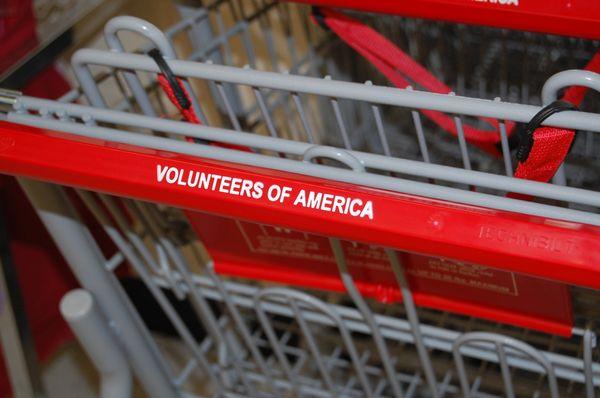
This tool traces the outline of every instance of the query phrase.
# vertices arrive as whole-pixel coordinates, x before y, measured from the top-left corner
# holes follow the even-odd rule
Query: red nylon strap
[[[520,162],[514,174],[515,177],[530,180],[545,182],[549,181],[554,175],[562,163],[568,152],[574,138],[575,132],[572,130],[550,127],[542,127],[535,130],[533,135],[534,143],[526,162]]]
[[[542,182],[548,182],[554,175],[564,160],[569,151],[575,135],[574,130],[549,127],[541,127],[536,129],[533,135],[533,145],[529,154],[525,162],[519,162],[517,169],[515,170],[514,177]],[[586,87],[574,86],[566,90],[562,98],[563,101],[567,101],[577,106],[583,101],[584,96],[588,89]],[[594,56],[588,63],[584,69],[597,72],[600,71],[600,52],[597,52]],[[510,194],[509,197],[526,199],[522,195],[514,194]]]
[[[328,9],[320,8],[318,22],[322,22],[348,44],[368,60],[398,88],[405,88],[412,84],[417,85],[431,92],[443,94],[449,94],[452,90],[434,76],[430,72],[391,42],[374,30],[359,21],[338,12]],[[498,120],[489,118],[480,118],[492,127],[488,130],[480,129],[466,123],[463,124],[463,129],[466,140],[495,156],[501,155],[496,145],[500,140]],[[453,118],[439,111],[427,110],[421,110],[422,113],[445,131],[453,135],[457,136],[457,127]],[[514,122],[506,122],[507,135],[513,134]]]
[[[196,124],[201,124],[201,123],[194,110],[191,106],[187,109],[182,108],[177,99],[171,86],[166,78],[163,74],[158,74],[157,78],[158,82],[165,93],[173,105],[175,105],[179,111],[186,121]],[[190,103],[191,101],[189,95],[182,84],[181,79],[177,78],[177,82],[181,88],[184,94]],[[193,138],[189,137],[186,137],[186,141],[190,142],[194,142]]]
[[[321,9],[322,21],[343,40],[364,56],[398,87],[407,88],[409,79],[430,91],[438,93],[450,93],[450,89],[409,56],[377,32],[358,21],[328,9]],[[524,179],[545,182],[552,178],[566,157],[576,133],[572,130],[549,127],[540,127],[533,133],[533,145],[526,161],[519,163],[513,176]],[[467,140],[494,155],[498,155],[497,143],[499,139],[497,120],[481,118],[494,127],[493,131],[481,130],[465,124],[463,130]],[[186,109],[180,105],[169,83],[163,74],[158,74],[158,81],[170,100],[189,123],[201,124],[192,106]],[[450,134],[457,135],[456,126],[452,118],[440,112],[428,110],[421,110],[424,114]],[[588,88],[584,87],[570,87],[565,93],[562,99],[577,105],[581,103]],[[600,71],[600,52],[597,52],[584,69],[592,71]],[[248,148],[225,144],[215,144],[222,147],[248,151]],[[191,99],[180,79],[176,79],[187,99],[191,104]],[[515,124],[507,121],[506,126],[508,134],[512,133]],[[526,197],[516,194],[510,194],[511,197]],[[187,141],[194,141],[188,137]]]
[[[201,123],[192,106],[187,109],[182,108],[177,99],[171,86],[166,78],[163,74],[158,74],[158,81],[161,87],[167,95],[170,101],[175,105],[186,121],[196,124],[201,124]],[[181,88],[183,93],[190,103],[192,103],[189,95],[182,84],[181,79],[177,78],[177,82]]]
[[[448,94],[452,90],[440,81],[422,66],[384,37],[374,30],[359,21],[327,8],[319,8],[316,22],[325,25],[369,61],[397,87],[406,88],[412,82],[433,93]],[[518,178],[546,182],[552,178],[564,160],[574,139],[574,130],[542,127],[535,130],[533,136],[534,144],[526,161],[519,163],[514,175]],[[498,132],[498,122],[494,119],[480,118],[492,126],[493,130],[482,130],[466,124],[462,127],[467,141],[496,156],[500,155],[497,144],[500,138]],[[421,112],[445,131],[457,136],[456,126],[452,118],[438,111],[421,110]],[[576,105],[581,103],[587,90],[585,87],[570,87],[565,93],[562,99]],[[587,70],[600,72],[600,52],[597,52],[585,68]],[[506,126],[508,136],[513,133],[515,124],[507,121]],[[514,197],[519,195],[510,194]]]
[[[186,121],[196,124],[202,124],[195,112],[193,106],[191,106],[187,109],[183,108],[177,99],[171,86],[166,78],[163,74],[158,74],[157,78],[160,85],[170,100],[177,108]],[[214,142],[210,145],[231,149],[239,150],[248,152],[251,151],[249,148],[231,144]],[[185,96],[191,105],[192,101],[180,78],[177,78],[177,82]],[[186,141],[190,142],[194,142],[194,139],[190,137],[186,137]]]

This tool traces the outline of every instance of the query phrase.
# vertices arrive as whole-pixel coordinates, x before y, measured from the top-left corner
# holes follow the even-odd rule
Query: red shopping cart
[[[349,8],[358,10],[413,17],[489,26],[570,36],[597,39],[599,7],[596,3],[583,1],[574,2],[564,1],[545,1],[493,0],[431,0],[407,2],[389,1],[368,2],[361,0],[297,0],[300,2],[331,7]]]
[[[152,396],[174,396],[191,388],[200,396],[209,389],[241,395],[408,396],[426,388],[435,397],[463,394],[593,394],[600,380],[600,368],[594,357],[593,308],[600,285],[597,208],[600,202],[594,181],[594,158],[586,151],[594,148],[599,116],[588,111],[566,110],[547,117],[540,125],[579,133],[567,160],[565,185],[513,178],[508,126],[529,123],[545,106],[349,81],[330,34],[311,24],[309,10],[281,2],[253,8],[219,3],[194,12],[165,34],[147,22],[129,16],[110,20],[105,31],[110,50],[80,49],[71,58],[80,89],[55,102],[4,92],[3,101],[11,106],[0,128],[0,170],[17,176],[84,287],[91,291],[104,316],[114,323],[134,371]],[[116,283],[113,271],[124,262],[140,277],[174,328],[184,349],[183,363],[169,358],[140,322]],[[59,188],[29,178],[72,187],[115,244],[119,252],[109,259],[102,258]],[[597,73],[573,69],[548,78],[543,87],[541,105],[551,104],[565,88],[578,85],[598,89]],[[464,124],[480,125],[492,119],[500,157],[468,144]],[[176,300],[189,301],[207,336],[200,342],[166,295],[167,290]],[[125,51],[117,33],[124,29],[140,33],[151,43],[136,53]],[[422,117],[420,110],[439,112],[453,124],[454,136]],[[194,50],[178,58],[173,38],[186,34]],[[594,49],[581,40],[577,44],[582,60],[592,59]],[[277,41],[291,39],[296,47],[283,55]],[[164,59],[146,55],[156,47]],[[224,19],[236,21],[226,30]]]

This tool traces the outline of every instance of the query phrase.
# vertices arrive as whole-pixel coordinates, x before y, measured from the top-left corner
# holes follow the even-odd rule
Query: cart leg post
[[[123,299],[122,293],[114,283],[109,272],[105,267],[103,256],[87,229],[81,222],[65,195],[61,187],[20,177],[19,182],[57,246],[81,284],[95,296],[102,311],[115,322],[116,329],[135,373],[148,395],[153,398],[177,397],[176,389],[169,377],[166,369],[162,366],[157,354],[147,343],[146,337],[139,325],[135,322],[134,315]]]
[[[586,394],[586,398],[595,398],[594,376],[592,367],[593,361],[593,351],[596,347],[596,336],[594,332],[590,329],[586,328],[584,332],[583,339],[583,348],[584,370],[585,376]]]
[[[410,288],[406,277],[405,272],[396,252],[391,249],[386,249],[386,253],[397,281],[402,293],[402,297],[408,321],[411,325],[411,331],[424,374],[433,398],[439,397],[437,382],[429,354],[423,341],[423,337],[421,331],[419,318]]]
[[[107,322],[97,306],[91,294],[84,289],[76,289],[67,293],[60,302],[60,310],[63,317],[67,322],[101,376],[100,391],[100,398],[129,398],[132,393],[132,381],[130,369],[126,359],[119,347]]]
[[[384,339],[381,333],[372,311],[369,307],[356,286],[349,272],[346,261],[345,256],[340,240],[331,237],[329,240],[337,265],[342,280],[347,292],[352,299],[358,310],[361,314],[365,322],[369,327],[372,334],[375,345],[380,356],[387,379],[394,397],[399,398],[404,397],[404,393],[397,377],[396,372]]]
[[[25,312],[24,299],[19,288],[19,282],[10,249],[10,239],[5,217],[6,207],[2,206],[0,210],[0,345],[14,398],[44,398],[46,394],[41,375],[41,371],[30,325]]]

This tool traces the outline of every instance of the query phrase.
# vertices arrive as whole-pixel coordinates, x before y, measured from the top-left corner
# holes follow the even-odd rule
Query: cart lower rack
[[[306,20],[306,10],[286,3],[258,5],[250,11],[230,1],[193,12],[166,34],[144,20],[120,16],[108,22],[105,32],[110,51],[83,48],[74,53],[71,64],[80,87],[56,102],[3,91],[2,102],[11,105],[0,124],[0,171],[16,176],[87,293],[79,291],[66,300],[62,310],[104,375],[103,394],[130,394],[129,365],[149,396],[365,396],[369,397],[452,396],[595,396],[600,385],[595,328],[600,280],[600,197],[593,149],[600,115],[581,111],[560,112],[545,120],[544,125],[578,130],[580,136],[554,184],[514,179],[506,125],[528,122],[542,107],[535,105],[350,82],[334,78],[342,67],[327,57],[328,46],[315,45],[316,32],[289,20],[292,10]],[[166,71],[146,51],[158,47],[187,96],[200,125],[167,117],[175,112],[156,77]],[[498,127],[500,158],[494,159],[465,141],[462,123],[491,118]],[[553,102],[563,88],[576,85],[600,89],[600,75],[571,69],[548,78],[541,91],[542,104]],[[458,137],[443,136],[419,116],[422,109],[438,111],[452,117]],[[140,54],[126,51],[118,33],[132,30],[151,42]],[[190,38],[191,55],[179,60],[175,48],[180,34]],[[149,326],[158,318],[167,320],[170,337],[161,336]],[[127,294],[130,276],[143,285],[143,299]],[[105,233],[114,245],[112,252],[102,251],[96,242]],[[280,54],[275,42],[284,38],[292,49],[288,58]],[[93,218],[101,230],[89,229],[77,213]],[[88,313],[80,319],[71,310],[81,303]],[[290,73],[280,73],[288,60]],[[287,30],[276,25],[288,20]],[[227,29],[224,20],[236,21]]]

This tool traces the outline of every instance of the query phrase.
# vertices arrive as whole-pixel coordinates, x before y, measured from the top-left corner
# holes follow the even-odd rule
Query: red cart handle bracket
[[[527,125],[521,134],[519,146],[516,153],[516,156],[519,161],[524,162],[528,159],[534,144],[534,134],[535,132],[547,118],[556,113],[564,111],[573,111],[578,110],[574,104],[564,101],[559,100],[551,103],[536,114]]]
[[[571,148],[575,135],[575,131],[570,129],[547,127],[540,127],[541,123],[553,114],[565,111],[574,111],[578,108],[571,103],[564,101],[555,101],[542,109],[533,117],[520,137],[520,143],[516,154],[519,164],[513,176],[519,178],[543,182],[547,182],[553,177]],[[521,197],[516,194],[511,194],[510,197]]]
[[[544,108],[532,118],[525,131],[526,140],[522,141],[517,152],[518,167],[513,175],[518,178],[543,182],[549,181],[559,168],[572,147],[576,132],[570,129],[550,127],[539,127],[542,122],[553,113],[576,110],[583,100],[588,88],[581,86],[571,86],[565,91],[561,101],[556,101]],[[598,51],[585,67],[585,71],[600,72],[600,51]],[[511,194],[512,197],[520,197],[516,194]]]

